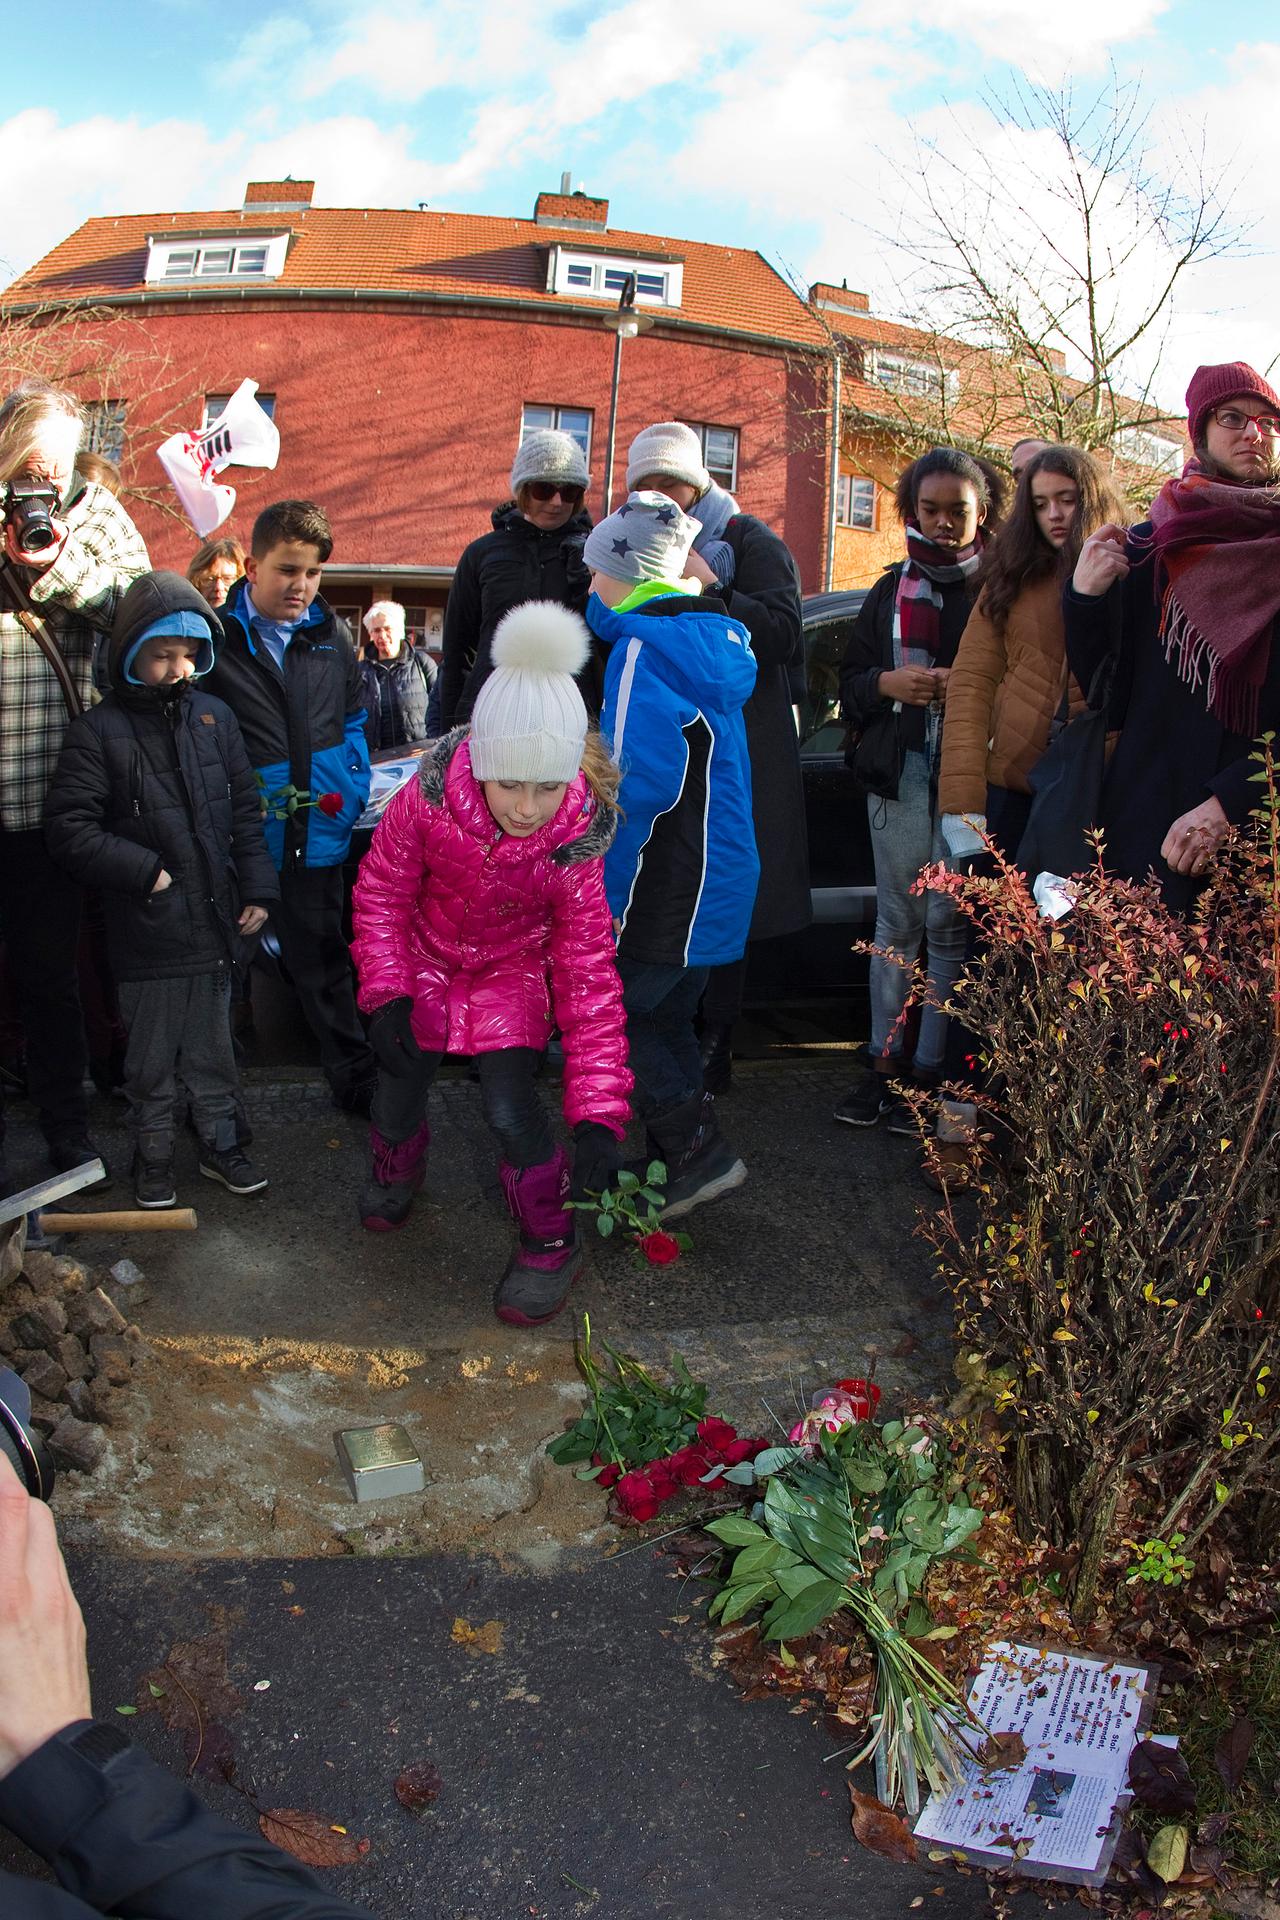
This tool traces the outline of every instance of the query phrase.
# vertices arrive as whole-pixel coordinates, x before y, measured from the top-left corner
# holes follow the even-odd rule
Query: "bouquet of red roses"
[[[652,1519],[666,1502],[682,1490],[717,1483],[725,1471],[755,1457],[764,1443],[759,1438],[743,1438],[724,1418],[706,1412],[707,1386],[694,1381],[680,1355],[674,1356],[671,1384],[663,1385],[632,1357],[602,1342],[606,1362],[598,1362],[592,1349],[589,1316],[583,1315],[583,1334],[575,1344],[575,1359],[591,1394],[591,1404],[576,1422],[547,1446],[548,1455],[560,1464],[578,1465],[578,1478],[591,1479],[612,1490],[623,1514],[637,1524]]]

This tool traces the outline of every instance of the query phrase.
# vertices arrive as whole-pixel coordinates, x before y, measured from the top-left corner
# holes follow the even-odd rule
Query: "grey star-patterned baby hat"
[[[683,577],[688,554],[701,526],[668,497],[654,491],[633,491],[617,511],[593,527],[585,542],[584,559],[589,569],[619,581],[637,583],[654,580],[675,583]]]

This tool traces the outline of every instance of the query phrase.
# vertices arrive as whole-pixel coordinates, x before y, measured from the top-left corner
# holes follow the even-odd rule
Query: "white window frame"
[[[869,365],[865,376],[869,383],[906,398],[943,398],[955,383],[955,373],[935,364],[896,350],[875,347],[868,356]]]
[[[230,393],[205,394],[203,401],[201,432],[205,431],[221,416],[232,396]],[[274,420],[277,398],[276,394],[258,392],[253,396],[256,402],[267,414],[268,418]],[[221,403],[211,409],[211,401]]]
[[[553,430],[565,432],[576,438],[574,430],[561,425],[564,414],[585,415],[587,423],[586,463],[589,472],[594,431],[594,410],[588,407],[526,402],[522,404],[521,425],[518,444],[522,444],[534,432]],[[530,419],[531,411],[550,418]]]
[[[1124,459],[1135,465],[1166,473],[1179,473],[1186,457],[1183,445],[1146,429],[1134,428],[1121,428],[1114,434],[1113,443],[1116,452]]]
[[[145,284],[207,284],[220,281],[266,280],[280,277],[285,264],[289,237],[288,231],[274,233],[252,230],[233,229],[222,233],[178,238],[150,236]],[[224,253],[228,256],[228,266],[206,269],[206,261],[219,260]],[[262,253],[262,265],[248,263]]]
[[[837,483],[836,524],[857,531],[875,532],[877,523],[878,503],[878,489],[875,481],[867,476],[846,472],[840,472]],[[870,488],[870,519],[862,520],[853,518],[855,490]]]
[[[621,289],[616,285],[606,285],[606,276],[635,274],[637,278],[636,305],[678,307],[682,304],[683,281],[683,263],[596,253],[555,246],[549,252],[547,291],[572,297],[596,299],[617,303]],[[646,279],[661,282],[661,294],[639,284]],[[570,272],[576,273],[577,280],[570,280]]]
[[[86,430],[83,442],[83,450],[97,453],[118,465],[122,459],[126,429],[127,403],[122,399],[115,398],[85,402]]]
[[[714,461],[714,473],[729,473],[728,483],[721,481],[716,483],[725,486],[726,492],[737,493],[740,453],[740,435],[738,429],[717,424],[686,421],[686,425],[698,436],[703,462],[709,471],[713,471],[713,462],[708,457],[708,434],[726,434],[732,436],[732,461],[730,466],[719,460]]]

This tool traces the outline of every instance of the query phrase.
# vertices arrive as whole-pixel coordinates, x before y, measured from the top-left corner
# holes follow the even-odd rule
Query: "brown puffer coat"
[[[1060,583],[1056,573],[1025,588],[1011,608],[1003,633],[996,630],[980,597],[967,623],[948,682],[938,795],[939,814],[986,814],[988,785],[1028,794],[1028,776],[1046,749],[1067,678]],[[1085,699],[1072,679],[1069,704],[1072,717],[1083,708]]]

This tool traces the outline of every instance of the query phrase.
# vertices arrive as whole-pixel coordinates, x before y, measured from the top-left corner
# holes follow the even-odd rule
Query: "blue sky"
[[[756,247],[800,281],[843,278],[869,292],[878,311],[893,311],[899,267],[880,236],[895,223],[905,190],[893,163],[910,159],[914,127],[950,140],[986,136],[983,91],[1025,75],[1088,89],[1104,82],[1110,60],[1123,80],[1141,75],[1156,139],[1208,117],[1210,157],[1238,174],[1232,211],[1253,225],[1251,257],[1202,270],[1188,290],[1167,355],[1175,387],[1199,357],[1273,357],[1272,318],[1280,291],[1280,191],[1268,138],[1280,76],[1280,20],[1273,6],[1155,0],[987,0],[947,21],[889,0],[685,0],[670,9],[645,0],[480,6],[469,0],[311,0],[306,6],[159,0],[71,4],[57,12],[57,51],[24,64],[21,90],[8,85],[0,125],[0,280],[21,270],[89,215],[238,205],[246,178],[315,175],[318,203],[411,206],[422,200],[456,210],[528,215],[538,189],[557,187],[562,170],[611,201],[612,225]]]

